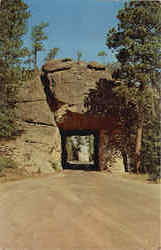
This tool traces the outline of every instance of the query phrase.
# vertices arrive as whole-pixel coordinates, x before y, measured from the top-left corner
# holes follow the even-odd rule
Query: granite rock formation
[[[98,131],[99,143],[98,147],[99,153],[99,169],[102,170],[105,168],[104,155],[104,146],[107,142],[111,134],[115,132],[119,126],[119,120],[115,117],[103,117],[99,115],[90,114],[86,108],[85,101],[91,89],[95,89],[98,83],[101,79],[105,79],[108,81],[112,81],[112,77],[110,73],[106,67],[95,62],[88,63],[82,62],[77,63],[72,61],[64,60],[52,60],[43,65],[41,79],[44,86],[45,94],[46,92],[47,101],[54,116],[57,125],[60,130],[62,135],[66,133],[73,131]]]
[[[18,163],[18,167],[25,169],[29,174],[36,173],[43,173],[47,174],[55,172],[56,169],[61,169],[61,143],[59,131],[55,123],[54,118],[46,101],[46,97],[39,76],[37,76],[34,80],[26,81],[21,87],[19,91],[17,105],[17,111],[19,118],[19,122],[22,132],[22,133],[13,140],[6,142],[1,142],[0,150],[7,146],[12,153],[10,156]]]

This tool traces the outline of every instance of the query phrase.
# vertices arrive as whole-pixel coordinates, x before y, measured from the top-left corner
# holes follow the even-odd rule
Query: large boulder
[[[60,152],[61,154],[60,137],[59,132],[57,127],[48,126],[44,125],[38,125],[32,124],[22,123],[24,132],[21,135],[17,137],[15,141],[11,141],[9,145],[10,149],[12,149],[12,158],[19,164],[17,164],[20,168],[24,168],[30,173],[37,173],[35,172],[44,173],[54,173],[56,170],[61,169],[61,157]]]
[[[68,60],[70,61],[66,60],[52,60],[50,61],[43,66],[43,70],[47,71],[48,72],[64,71],[65,70],[71,69],[72,65],[72,61]]]
[[[82,62],[79,63],[75,62],[65,62],[62,60],[55,60],[47,63],[42,67],[43,74],[42,75],[42,81],[44,85],[49,105],[54,114],[57,125],[61,128],[66,130],[81,129],[95,129],[104,123],[102,122],[100,117],[87,114],[87,109],[85,103],[86,98],[91,90],[96,88],[97,84],[101,79],[105,79],[112,82],[112,77],[110,73],[106,67],[95,62],[88,63]],[[110,118],[111,124],[114,124]],[[108,119],[108,123],[110,126],[110,123]],[[104,124],[105,127],[107,124]]]
[[[22,131],[20,135],[16,139],[9,142],[3,143],[5,144],[7,143],[9,148],[12,153],[11,157],[17,162],[19,167],[24,169],[31,173],[39,172],[40,173],[53,173],[57,169],[61,169],[61,140],[59,131],[55,123],[53,114],[52,114],[50,109],[46,100],[46,96],[42,84],[38,75],[34,80],[25,82],[24,83],[19,90],[17,106],[17,112],[19,116],[19,121]],[[3,147],[4,145],[0,145]]]
[[[54,117],[53,116],[46,101],[46,96],[42,85],[39,76],[38,76],[32,80],[25,82],[24,83],[19,90],[17,106],[18,108],[18,113],[20,117],[21,120],[25,122],[32,122],[36,124],[37,123],[51,126],[55,125]]]

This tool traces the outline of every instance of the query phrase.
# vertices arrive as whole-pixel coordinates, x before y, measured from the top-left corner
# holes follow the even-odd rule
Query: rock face
[[[111,75],[108,70],[104,65],[101,65],[96,62],[87,63],[83,62],[78,63],[70,61],[62,60],[54,60],[45,64],[42,68],[42,73],[41,78],[47,98],[48,103],[53,114],[57,125],[61,131],[62,135],[72,131],[97,131],[99,136],[98,150],[99,160],[99,169],[102,170],[104,169],[103,154],[102,148],[105,142],[105,136],[110,137],[110,134],[118,128],[118,120],[113,117],[102,117],[98,115],[93,115],[87,112],[88,111],[85,105],[85,100],[89,93],[91,89],[95,89],[97,84],[101,79],[105,79],[108,81],[112,81]]]
[[[20,89],[19,91],[18,100],[17,107],[18,105],[18,112],[21,120],[25,122],[32,122],[36,124],[36,123],[43,124],[47,126],[51,126],[55,125],[55,122],[52,113],[51,113],[46,101],[46,96],[44,92],[43,87],[41,83],[40,78],[38,75],[35,79],[24,83]]]
[[[51,112],[46,100],[46,96],[43,89],[39,75],[34,80],[30,81],[24,83],[19,92],[19,97],[17,105],[20,125],[23,130],[22,134],[14,140],[10,141],[8,146],[12,152],[12,158],[19,164],[17,164],[20,168],[24,168],[30,173],[38,172],[41,173],[51,173],[55,172],[55,169],[61,169],[61,143],[60,134],[54,120],[53,114]]]
[[[79,130],[88,129],[95,129],[98,127],[102,127],[106,128],[108,126],[112,123],[112,119],[108,120],[108,125],[104,123],[106,119],[101,120],[101,117],[87,114],[87,109],[85,106],[85,100],[90,90],[96,88],[97,82],[101,79],[105,79],[112,80],[110,73],[106,70],[104,66],[98,64],[93,62],[91,64],[83,63],[78,64],[74,62],[64,62],[59,60],[55,60],[47,63],[43,67],[42,81],[45,87],[45,91],[47,96],[48,102],[52,111],[54,112],[54,116],[58,127],[66,130],[81,129]]]

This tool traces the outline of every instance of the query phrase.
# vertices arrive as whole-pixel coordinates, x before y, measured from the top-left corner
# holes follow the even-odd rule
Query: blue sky
[[[106,36],[107,32],[110,28],[115,26],[117,22],[116,16],[119,9],[123,7],[123,0],[55,0],[23,0],[29,5],[31,16],[28,22],[29,31],[25,40],[25,45],[30,46],[31,42],[29,38],[32,26],[38,24],[42,21],[49,22],[49,27],[45,29],[49,39],[45,41],[44,44],[46,50],[44,52],[40,52],[38,58],[40,67],[44,62],[44,58],[49,50],[54,47],[60,48],[60,52],[57,58],[71,57],[76,60],[76,54],[79,49],[83,54],[82,60],[89,61],[95,60],[100,61],[102,60],[96,55],[100,50],[105,50],[108,56],[106,61],[111,62],[116,60],[105,44],[106,40]]]

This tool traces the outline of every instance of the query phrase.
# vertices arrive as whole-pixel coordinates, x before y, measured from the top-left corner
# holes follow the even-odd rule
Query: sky
[[[31,44],[30,35],[32,26],[40,24],[40,22],[49,22],[49,27],[45,29],[45,31],[49,39],[44,42],[45,51],[39,53],[38,57],[39,65],[40,66],[44,63],[44,59],[50,49],[56,47],[61,48],[57,58],[61,58],[70,57],[74,60],[76,60],[76,55],[77,51],[81,51],[83,55],[81,60],[88,61],[97,61],[101,62],[101,59],[97,55],[99,51],[104,50],[108,55],[105,62],[110,62],[115,61],[115,57],[107,47],[105,44],[106,42],[106,36],[109,29],[116,26],[117,22],[117,18],[116,18],[118,10],[123,7],[124,0],[24,0],[24,2],[28,4],[31,13],[31,17],[28,21],[28,32],[25,38],[25,45],[31,48]]]

